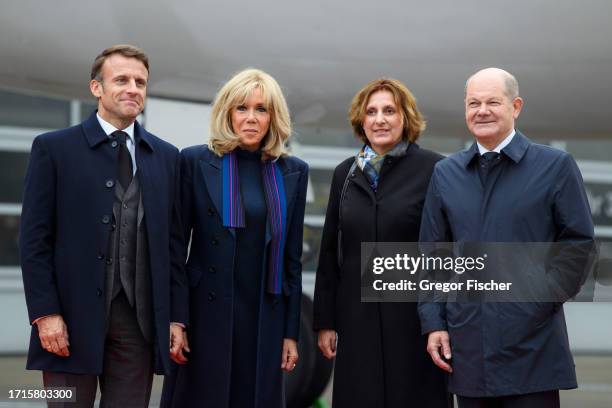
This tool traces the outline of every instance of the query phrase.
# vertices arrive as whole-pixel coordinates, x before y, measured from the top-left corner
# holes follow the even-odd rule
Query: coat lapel
[[[376,199],[374,192],[365,175],[359,166],[357,166],[354,171],[353,174],[347,175],[353,183],[366,192],[366,193],[374,202]]]
[[[285,166],[283,161],[283,163],[278,163],[281,167],[281,173],[283,174],[284,190],[286,206],[287,206],[286,212],[287,216],[286,223],[288,224],[291,219],[292,210],[297,187],[300,176],[300,172],[292,172]],[[266,226],[265,245],[268,245],[271,239],[270,223],[266,221]],[[286,224],[285,228],[289,227]],[[285,235],[287,232],[285,230]]]
[[[222,196],[222,187],[223,183],[222,178],[222,159],[212,153],[199,161],[200,167],[208,193],[222,222],[223,215]],[[228,228],[228,229],[235,239],[235,228]]]
[[[158,216],[158,211],[157,200],[154,199],[159,189],[153,184],[154,180],[158,180],[160,175],[156,166],[154,151],[147,132],[136,121],[135,126],[136,157],[137,169],[136,175],[141,191],[141,196],[142,206],[139,202],[138,221],[140,225],[145,213],[149,215],[146,220],[147,226],[147,233],[149,242],[156,242],[156,222],[149,222]]]

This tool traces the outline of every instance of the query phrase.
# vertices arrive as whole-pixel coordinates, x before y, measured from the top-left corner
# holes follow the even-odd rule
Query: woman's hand
[[[298,360],[297,343],[294,339],[287,338],[283,339],[282,362],[281,367],[284,371],[288,372],[292,371],[295,367]]]
[[[318,331],[318,346],[321,351],[326,358],[331,359],[336,356],[337,334],[335,330],[326,329]]]

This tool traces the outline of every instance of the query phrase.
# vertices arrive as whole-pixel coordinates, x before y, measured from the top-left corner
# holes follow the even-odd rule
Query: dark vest
[[[107,259],[106,280],[106,304],[107,316],[109,315],[111,302],[123,289],[132,307],[134,308],[139,326],[146,340],[151,342],[153,338],[153,327],[152,294],[148,246],[142,199],[137,174],[132,180],[126,192],[117,181],[115,187],[115,200],[113,204],[113,211],[114,221],[109,235],[108,254],[113,258]]]

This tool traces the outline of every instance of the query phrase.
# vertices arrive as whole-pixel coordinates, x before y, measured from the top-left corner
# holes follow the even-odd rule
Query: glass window
[[[19,265],[18,250],[18,239],[19,223],[20,219],[19,215],[12,215],[0,214],[0,266],[14,266]]]
[[[304,229],[303,252],[302,258],[303,270],[305,272],[315,272],[317,267],[323,227],[322,225],[318,226],[309,224],[308,222],[305,222]]]
[[[80,111],[81,119],[80,117],[81,122],[86,120],[90,115],[93,112],[97,109],[97,102],[93,100],[91,101],[85,101],[81,102],[81,107]]]
[[[612,183],[591,182],[587,181],[585,183],[585,187],[591,208],[594,224],[599,227],[612,227]]]
[[[22,199],[23,189],[23,183],[29,157],[29,152],[0,151],[0,203],[20,203]]]
[[[566,151],[570,153],[576,160],[595,160],[607,162],[610,162],[610,158],[612,153],[612,140],[600,140],[574,139],[566,141]]]
[[[313,202],[307,202],[306,209],[306,214],[319,215],[325,215],[331,184],[333,174],[333,170],[327,169],[322,169],[310,168],[309,172],[310,182],[310,186],[312,189]]]
[[[344,129],[323,128],[295,127],[293,136],[300,144],[345,147],[355,147],[355,151],[361,146],[361,142],[353,136],[350,128]]]
[[[0,90],[0,126],[26,127],[31,128],[56,129],[67,127],[70,122],[70,102],[65,100],[22,94]]]

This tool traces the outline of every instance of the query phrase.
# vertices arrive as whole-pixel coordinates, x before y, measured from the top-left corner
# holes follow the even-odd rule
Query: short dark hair
[[[102,51],[95,59],[91,69],[91,80],[100,80],[100,73],[105,60],[110,56],[114,54],[119,54],[127,58],[134,58],[142,62],[149,73],[149,62],[148,57],[141,48],[126,44],[119,44],[110,47]]]

